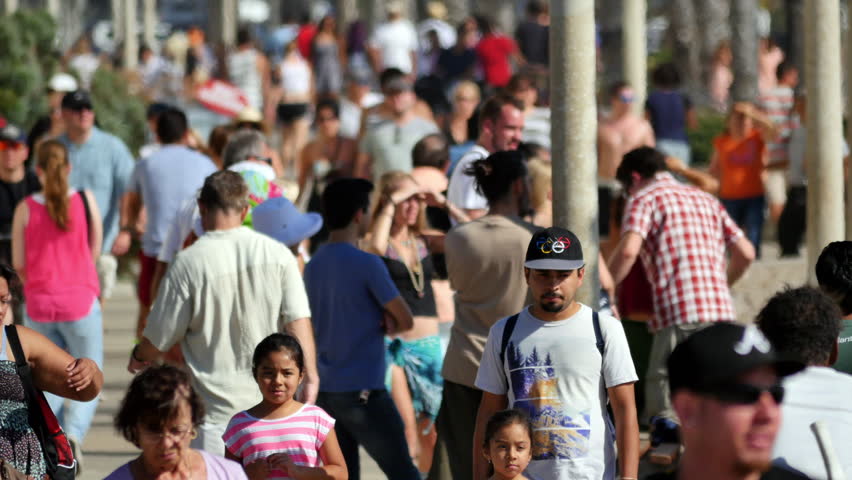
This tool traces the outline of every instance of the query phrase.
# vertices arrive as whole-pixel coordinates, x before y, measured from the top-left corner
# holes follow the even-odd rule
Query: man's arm
[[[483,454],[483,447],[486,424],[493,414],[508,407],[508,399],[507,395],[497,395],[489,392],[483,391],[481,402],[477,412],[474,435],[471,454],[473,459],[473,480],[484,480],[488,478],[488,474],[487,463]]]
[[[386,324],[385,329],[387,334],[391,335],[403,332],[409,330],[413,327],[413,317],[409,307],[400,295],[385,303],[384,307]]]
[[[623,235],[609,261],[608,266],[615,285],[620,284],[629,273],[638,257],[643,241],[642,236],[635,232],[629,231]]]
[[[127,369],[130,373],[134,374],[146,368],[151,364],[160,361],[163,355],[163,352],[156,348],[148,338],[142,337],[140,343],[135,346],[131,352]]]
[[[370,154],[362,151],[358,153],[356,158],[355,163],[353,170],[353,177],[360,178],[369,179],[369,169],[371,162],[371,158]]]
[[[622,479],[638,479],[639,451],[639,432],[633,383],[625,383],[607,389],[615,419],[616,441],[619,471]]]
[[[299,342],[302,348],[305,367],[305,376],[302,387],[302,396],[301,400],[305,403],[315,404],[319,388],[319,378],[316,361],[316,350],[313,329],[310,318],[300,318],[288,323],[283,327],[287,333],[295,337]]]
[[[738,238],[730,247],[731,254],[727,271],[728,285],[734,285],[742,276],[754,260],[756,255],[754,247],[748,239],[743,235]]]
[[[127,191],[121,198],[119,206],[119,219],[120,230],[112,249],[113,255],[123,255],[129,249],[132,238],[131,231],[135,229],[142,207],[142,199],[140,194],[134,191]]]

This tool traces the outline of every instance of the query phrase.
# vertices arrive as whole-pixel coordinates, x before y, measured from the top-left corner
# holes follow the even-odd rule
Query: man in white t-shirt
[[[417,33],[411,22],[403,16],[403,5],[401,1],[395,0],[388,2],[386,9],[388,19],[385,23],[378,25],[368,41],[368,53],[373,69],[377,74],[389,68],[396,68],[412,78],[416,78],[416,57],[418,46]]]
[[[319,388],[313,332],[309,303],[297,262],[288,248],[279,242],[242,225],[249,208],[248,187],[238,172],[220,171],[207,177],[199,195],[198,203],[205,234],[191,246],[178,254],[165,277],[151,310],[141,341],[132,351],[128,370],[135,372],[158,360],[175,345],[180,345],[195,388],[204,401],[207,413],[191,446],[216,454],[224,452],[222,436],[230,418],[241,410],[261,400],[252,372],[252,354],[256,345],[269,334],[285,331],[298,339],[305,353],[305,380],[302,385],[304,401],[314,403]]]
[[[473,447],[475,480],[486,479],[486,463],[481,453],[486,423],[493,414],[508,407],[529,412],[533,427],[532,460],[527,468],[528,477],[560,480],[577,479],[614,479],[616,474],[616,443],[618,450],[618,472],[622,478],[638,478],[639,434],[633,386],[637,377],[621,322],[609,316],[601,315],[575,300],[575,293],[583,282],[585,266],[579,239],[571,232],[557,226],[539,231],[533,237],[527,250],[524,272],[535,303],[516,315],[500,321],[491,328],[475,384],[484,391],[477,416]],[[615,427],[607,414],[607,399],[611,402]]]
[[[449,201],[465,211],[472,220],[484,216],[488,210],[488,201],[476,188],[474,176],[466,172],[474,162],[487,157],[493,152],[516,149],[521,141],[524,124],[523,103],[514,97],[503,95],[498,95],[487,100],[483,105],[479,114],[480,132],[476,145],[459,159],[451,174],[447,197]]]
[[[810,287],[783,290],[769,300],[757,317],[757,324],[781,356],[806,364],[805,369],[784,379],[785,396],[781,408],[783,421],[775,442],[772,457],[775,465],[797,471],[815,479],[829,479],[816,438],[811,434],[810,425],[818,420],[824,423],[842,468],[848,479],[852,474],[852,457],[848,454],[852,449],[852,376],[831,369],[838,356],[838,339],[842,324],[842,314],[835,301],[820,290]]]

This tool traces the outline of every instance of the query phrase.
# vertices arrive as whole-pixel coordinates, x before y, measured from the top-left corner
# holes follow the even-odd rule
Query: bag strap
[[[87,197],[85,190],[81,189],[78,192],[82,201],[84,209],[87,229],[86,230],[88,236],[90,231],[91,219],[91,212]]]
[[[41,411],[40,405],[38,400],[39,394],[33,382],[30,365],[28,363],[21,344],[16,326],[14,325],[5,326],[5,331],[8,345],[15,357],[16,369],[21,381],[24,391],[30,419],[30,425],[36,432],[40,439],[45,438],[42,430],[44,425],[43,418],[39,415]]]
[[[515,314],[508,318],[502,334],[500,354],[500,363],[501,369],[505,362],[505,354],[508,347],[509,342],[517,323],[519,317],[519,313]]]
[[[603,337],[601,328],[599,314],[597,310],[593,310],[593,314],[592,319],[596,342],[596,347],[603,358],[604,354],[605,344]]]

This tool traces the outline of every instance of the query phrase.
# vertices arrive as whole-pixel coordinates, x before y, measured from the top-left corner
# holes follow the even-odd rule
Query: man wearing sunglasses
[[[11,266],[11,232],[12,220],[15,208],[18,202],[28,195],[41,189],[39,181],[34,172],[25,168],[24,164],[28,156],[29,151],[26,141],[26,135],[22,129],[10,123],[0,128],[0,260]]]
[[[783,360],[756,326],[723,322],[715,324],[692,335],[675,348],[668,360],[669,381],[673,406],[681,423],[681,435],[685,450],[678,469],[674,472],[648,476],[645,480],[756,480],[803,479],[807,477],[771,465],[773,444],[781,424],[781,403],[785,395],[781,379],[802,369],[802,363]],[[808,430],[799,433],[802,439],[811,436]]]
[[[68,182],[73,188],[92,190],[103,219],[103,250],[96,262],[102,298],[109,298],[116,281],[117,261],[116,256],[124,255],[128,251],[131,241],[131,229],[129,225],[120,228],[119,223],[121,199],[129,183],[134,167],[133,157],[126,145],[117,137],[98,128],[95,124],[95,113],[90,94],[82,89],[65,94],[61,102],[62,118],[67,132],[57,138],[67,147],[71,169]]]
[[[831,478],[823,460],[815,437],[810,434],[809,426],[816,421],[822,421],[826,427],[841,468],[849,479],[852,474],[852,457],[848,453],[852,448],[852,376],[837,371],[831,367],[838,357],[838,339],[841,328],[841,312],[835,301],[818,289],[806,287],[781,291],[770,299],[758,316],[757,322],[763,332],[782,355],[803,362],[808,368],[784,380],[786,395],[782,410],[784,420],[773,449],[774,464],[787,466],[815,478]]]

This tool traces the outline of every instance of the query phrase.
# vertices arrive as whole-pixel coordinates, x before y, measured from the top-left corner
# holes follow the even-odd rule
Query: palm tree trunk
[[[672,0],[670,6],[670,19],[671,23],[670,32],[673,43],[673,59],[676,65],[679,65],[683,76],[685,89],[691,97],[697,99],[701,98],[699,93],[707,90],[702,88],[701,74],[700,51],[697,47],[699,41],[696,12],[694,0]]]
[[[731,91],[733,101],[744,101],[755,102],[758,97],[758,44],[757,21],[758,5],[756,0],[737,0],[732,3],[731,11],[733,67],[734,79]]]

